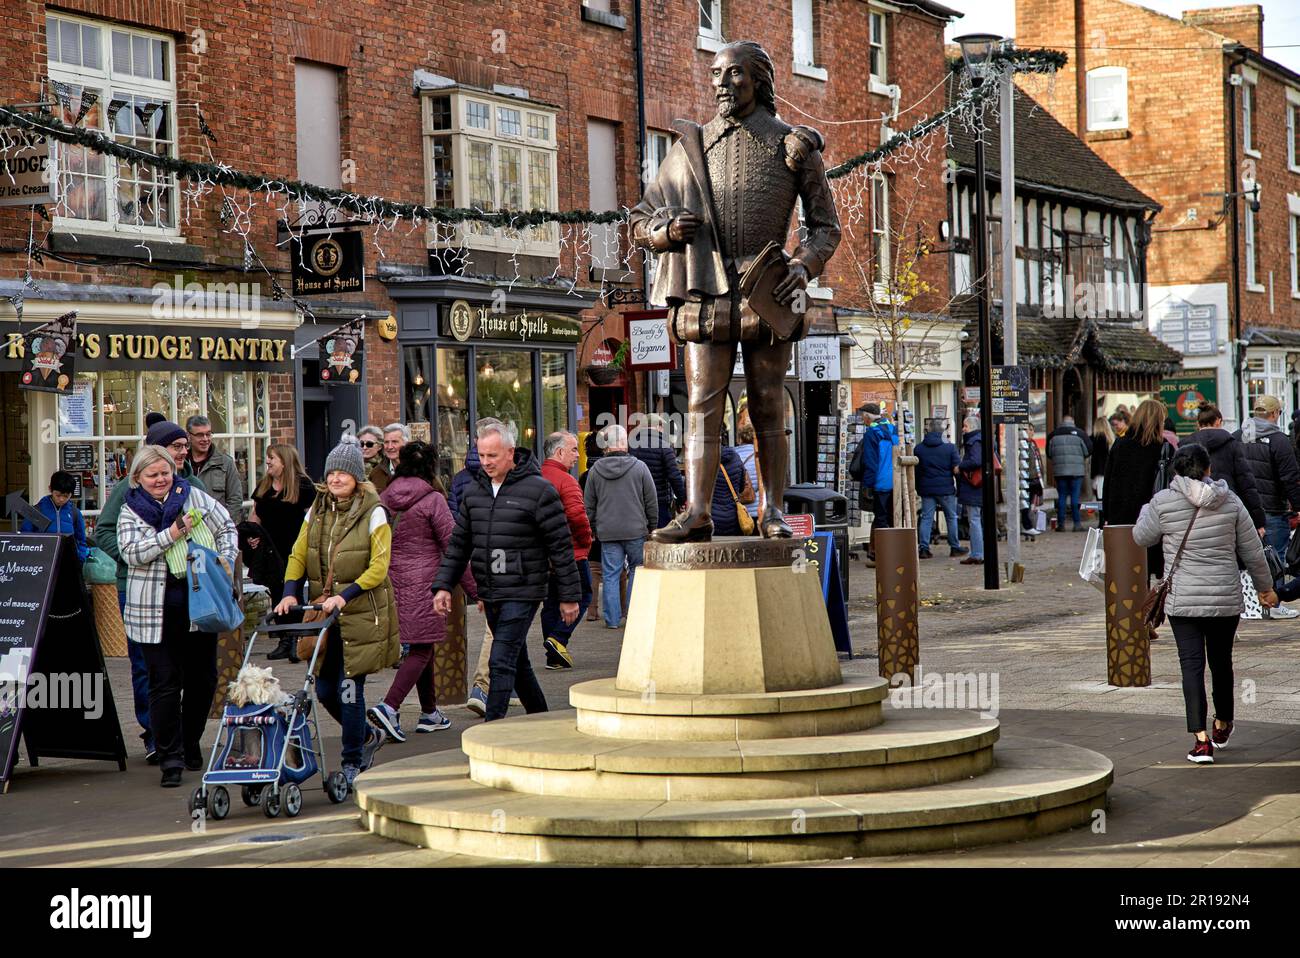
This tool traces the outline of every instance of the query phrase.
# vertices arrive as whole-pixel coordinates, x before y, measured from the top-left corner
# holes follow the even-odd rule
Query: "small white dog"
[[[252,704],[281,706],[291,700],[292,696],[282,690],[279,679],[274,676],[271,667],[261,668],[249,664],[242,667],[235,680],[228,684],[228,700],[237,707]]]

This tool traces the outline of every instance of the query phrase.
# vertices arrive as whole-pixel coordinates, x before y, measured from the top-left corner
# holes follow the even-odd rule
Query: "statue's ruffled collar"
[[[703,127],[703,144],[706,152],[731,132],[738,129],[748,134],[772,154],[779,155],[782,148],[782,143],[787,127],[764,107],[759,106],[748,115],[738,120],[716,116]]]

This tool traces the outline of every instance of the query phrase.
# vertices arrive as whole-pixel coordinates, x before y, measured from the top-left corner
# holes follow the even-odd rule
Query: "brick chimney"
[[[1205,28],[1230,38],[1256,51],[1262,51],[1262,36],[1264,16],[1262,6],[1257,3],[1238,6],[1185,11],[1181,19],[1187,24]]]

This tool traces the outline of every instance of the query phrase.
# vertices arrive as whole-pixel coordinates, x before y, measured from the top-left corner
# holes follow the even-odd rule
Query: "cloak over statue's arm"
[[[841,232],[832,192],[826,175],[822,152],[818,149],[808,151],[799,166],[799,194],[802,201],[806,234],[791,260],[799,262],[808,270],[810,277],[815,278],[820,275],[826,263],[839,245]],[[807,130],[811,128],[795,128],[799,130]],[[816,140],[822,140],[819,133]]]
[[[630,221],[633,242],[638,246],[657,252],[664,252],[682,248],[683,244],[673,243],[668,237],[668,227],[672,220],[675,212],[665,200],[661,182],[664,177],[664,168],[668,165],[666,159],[655,181],[647,185],[640,202],[630,212]],[[673,150],[679,150],[680,146],[674,143]]]

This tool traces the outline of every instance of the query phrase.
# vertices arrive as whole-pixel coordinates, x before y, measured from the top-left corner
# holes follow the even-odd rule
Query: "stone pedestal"
[[[478,725],[463,733],[462,754],[447,751],[386,763],[358,776],[355,793],[368,830],[409,844],[506,861],[675,865],[804,861],[958,847],[1027,838],[1089,822],[1113,778],[1109,760],[1085,749],[1032,740],[1015,741],[994,761],[999,722],[968,711],[885,707],[889,684],[879,676],[843,680],[817,578],[795,564],[795,540],[726,539],[707,544],[646,547],[646,563],[636,575],[618,676],[581,682],[569,690],[575,714],[555,711]]]
[[[616,684],[620,690],[640,693],[707,694],[777,692],[835,686],[842,678],[819,582],[794,555],[801,542],[735,537],[702,544],[668,545],[648,541],[635,579]]]

